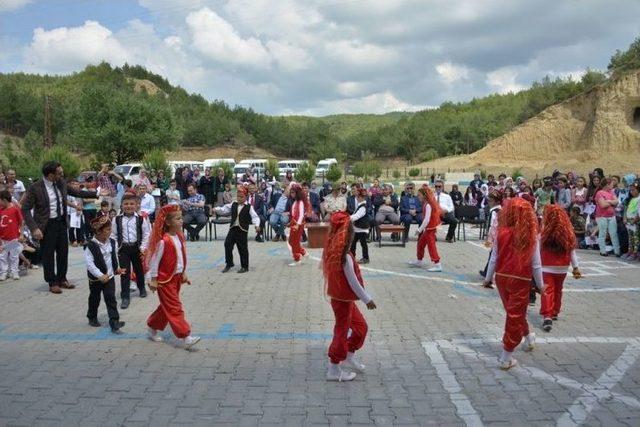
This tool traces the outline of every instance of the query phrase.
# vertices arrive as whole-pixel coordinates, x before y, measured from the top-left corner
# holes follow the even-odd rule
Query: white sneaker
[[[163,340],[162,336],[159,335],[158,331],[151,328],[148,328],[148,337],[151,341],[156,342],[162,342]]]
[[[532,332],[526,336],[521,346],[523,350],[524,351],[528,352],[532,351],[535,347],[535,333]]]
[[[191,335],[183,339],[183,345],[185,349],[188,349],[192,347],[196,344],[201,340],[201,338],[197,336],[191,336]]]
[[[327,381],[336,381],[340,382],[351,381],[356,377],[356,372],[350,372],[342,370],[339,364],[330,363],[329,368],[327,372]]]
[[[295,261],[287,265],[290,267],[296,267],[301,265],[302,263],[302,261]]]
[[[513,356],[513,352],[508,352],[504,350],[503,350],[501,355],[499,358],[499,368],[502,370],[508,370],[517,365],[517,361]]]
[[[308,258],[310,257],[310,253],[307,251],[303,256],[304,258]]]
[[[365,365],[360,362],[357,358],[354,353],[349,352],[346,359],[343,364],[347,367],[362,373],[365,371]]]
[[[424,267],[424,261],[422,260],[415,260],[413,261],[409,261],[407,264],[411,267],[416,268],[420,268]]]
[[[7,279],[7,275],[5,274],[0,274],[0,281],[5,281]]]
[[[20,277],[19,273],[15,272],[17,273],[13,273],[9,276],[14,280],[19,280],[20,278]]]
[[[443,272],[441,263],[436,263],[438,264],[435,264],[431,267],[426,270],[429,272]]]

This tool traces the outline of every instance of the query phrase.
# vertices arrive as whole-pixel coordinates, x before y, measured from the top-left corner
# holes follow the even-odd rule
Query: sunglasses
[[[407,190],[412,190],[415,188],[413,187],[406,187]]]
[[[436,185],[435,188],[442,188],[442,186],[440,185]]]

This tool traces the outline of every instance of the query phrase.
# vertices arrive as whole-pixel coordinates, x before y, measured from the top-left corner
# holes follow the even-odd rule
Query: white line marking
[[[422,345],[426,353],[435,369],[438,376],[444,388],[449,394],[449,398],[456,408],[457,414],[465,423],[468,426],[483,426],[482,420],[468,398],[464,393],[454,374],[449,367],[448,363],[444,359],[436,343],[430,342],[423,342]]]
[[[583,392],[569,407],[557,423],[558,426],[573,425],[579,425],[585,422],[590,414],[599,406],[601,401],[615,400],[639,410],[640,402],[636,398],[611,391],[625,375],[628,370],[640,356],[640,339],[632,337],[627,338],[613,337],[559,337],[537,339],[536,344],[553,343],[621,343],[628,344],[623,352],[593,384],[584,384],[561,375],[548,373],[538,368],[520,366],[508,372],[517,375],[528,375],[533,378],[556,383],[569,388]],[[444,368],[433,364],[439,376],[441,371],[444,375],[441,379],[445,388],[450,393],[450,397],[455,406],[454,399],[469,400],[461,391],[461,387],[438,348],[443,348],[455,351],[465,356],[483,360],[488,363],[492,363],[496,358],[473,349],[464,344],[484,344],[501,342],[498,338],[475,338],[471,339],[438,340],[434,342],[422,342],[423,347],[432,361],[445,364]],[[449,381],[449,388],[444,382]],[[467,407],[473,408],[470,402]],[[451,376],[456,383],[450,381]],[[430,355],[437,353],[434,358]]]
[[[468,240],[468,241],[465,242],[467,243],[480,248],[486,251],[488,251],[491,249],[485,246],[484,245],[484,244]]]

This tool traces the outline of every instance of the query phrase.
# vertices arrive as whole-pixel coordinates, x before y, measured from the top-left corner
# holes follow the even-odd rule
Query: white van
[[[142,163],[132,163],[128,164],[123,164],[115,166],[113,170],[125,179],[129,180],[136,181],[140,171],[143,167]]]
[[[232,168],[236,166],[236,164],[235,159],[231,158],[220,158],[214,159],[216,158],[212,159],[205,159],[204,162],[204,167],[207,168],[212,168],[212,170],[216,167],[223,163],[229,164]]]
[[[254,167],[254,169],[259,169],[263,170],[266,168],[267,160],[265,159],[245,159],[240,161],[240,164],[248,164]]]
[[[190,161],[168,161],[168,163],[171,175],[170,178],[172,178],[175,176],[175,172],[178,168],[185,167],[189,167],[192,171],[197,166],[202,173],[204,170],[204,163],[199,161]]]
[[[328,158],[319,161],[316,167],[316,177],[323,177],[324,175],[328,170],[331,165],[336,164],[338,163],[336,158]]]
[[[279,172],[280,177],[284,177],[288,171],[292,171],[295,176],[295,173],[302,164],[307,162],[303,160],[283,160],[278,162],[278,166]]]

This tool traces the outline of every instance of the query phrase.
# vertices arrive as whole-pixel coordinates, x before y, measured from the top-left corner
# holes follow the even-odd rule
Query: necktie
[[[57,213],[56,218],[58,218],[62,216],[62,212],[59,194],[58,195],[58,190],[56,185],[54,182],[53,187],[54,192],[56,199],[56,209]]]

